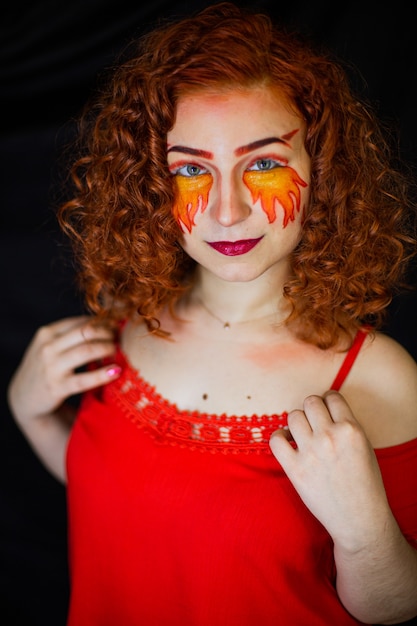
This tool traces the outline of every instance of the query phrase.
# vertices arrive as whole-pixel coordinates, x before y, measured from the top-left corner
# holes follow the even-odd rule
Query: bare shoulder
[[[389,393],[400,394],[405,391],[410,393],[414,392],[417,397],[417,363],[410,354],[402,345],[392,338],[385,334],[379,332],[368,338],[360,354],[359,367],[361,373],[370,384],[374,384],[377,388],[381,387]]]
[[[374,447],[385,447],[413,439],[417,437],[417,363],[405,348],[392,338],[382,333],[377,333],[367,339],[347,380],[341,391],[351,406],[357,419],[364,427]]]

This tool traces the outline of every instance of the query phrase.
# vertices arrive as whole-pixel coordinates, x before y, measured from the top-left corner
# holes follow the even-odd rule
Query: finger
[[[351,409],[344,397],[338,392],[330,390],[325,393],[323,397],[323,401],[331,417],[334,422],[348,421],[352,423],[357,423],[357,421],[353,414]]]
[[[61,334],[74,327],[78,326],[83,323],[87,323],[93,319],[91,315],[78,315],[76,316],[72,316],[55,321],[57,322],[52,322],[49,326],[54,330],[56,334]]]
[[[298,446],[301,441],[311,437],[312,429],[310,424],[304,411],[298,409],[290,411],[288,415],[287,420],[288,427],[292,437]]]
[[[65,318],[59,320],[43,326],[39,329],[38,333],[47,335],[49,337],[56,337],[66,333],[72,329],[78,327],[83,324],[88,323],[92,319],[91,316],[85,315],[81,315],[77,316],[73,316]]]
[[[116,364],[112,364],[97,369],[83,372],[72,375],[68,380],[66,386],[67,395],[77,395],[109,383],[120,375],[121,371],[121,367]]]
[[[45,348],[53,354],[63,353],[77,345],[82,344],[88,341],[96,341],[112,339],[115,333],[107,327],[101,325],[99,326],[93,323],[90,317],[84,316],[76,319],[67,320],[68,323],[58,323],[41,329],[40,342]]]
[[[105,326],[98,326],[91,323],[84,324],[71,330],[57,341],[57,345],[63,352],[74,347],[74,346],[86,344],[92,344],[95,342],[113,342],[115,335],[114,330],[111,329]]]
[[[333,423],[332,416],[326,403],[323,398],[317,395],[310,395],[305,398],[303,405],[305,416],[313,432],[328,429]]]
[[[277,460],[284,468],[293,461],[296,450],[292,436],[289,430],[284,428],[274,431],[271,436],[269,444],[272,452]]]
[[[56,373],[59,375],[67,375],[75,370],[94,362],[100,361],[108,358],[114,356],[117,349],[113,340],[103,340],[101,341],[85,341],[70,348],[62,355],[62,358],[58,359],[56,365]]]

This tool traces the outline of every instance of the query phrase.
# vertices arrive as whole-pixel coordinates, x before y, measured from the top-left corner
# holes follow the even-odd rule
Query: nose
[[[226,183],[223,179],[219,186],[217,197],[212,208],[214,218],[223,226],[228,227],[243,221],[250,215],[252,210],[247,197],[247,190],[244,185],[242,180],[237,180],[233,178]]]

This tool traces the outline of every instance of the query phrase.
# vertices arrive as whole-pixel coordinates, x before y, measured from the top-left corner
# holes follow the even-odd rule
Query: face
[[[168,161],[170,170],[176,181],[177,194],[173,212],[183,232],[181,243],[184,249],[203,269],[229,281],[250,281],[267,272],[288,271],[290,254],[299,240],[303,213],[309,195],[310,161],[304,147],[305,123],[272,90],[257,88],[230,92],[201,92],[183,97],[178,104],[175,126],[168,134]]]

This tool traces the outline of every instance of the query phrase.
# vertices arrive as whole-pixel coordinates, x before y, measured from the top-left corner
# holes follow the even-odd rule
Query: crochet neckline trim
[[[270,453],[269,440],[274,431],[287,426],[287,412],[270,415],[243,415],[211,414],[198,411],[180,410],[175,403],[170,402],[157,392],[155,387],[142,378],[140,372],[133,367],[119,348],[116,361],[123,367],[120,377],[102,389],[103,399],[107,402],[117,405],[128,418],[138,427],[146,432],[161,443],[175,445],[214,452],[243,452]]]

